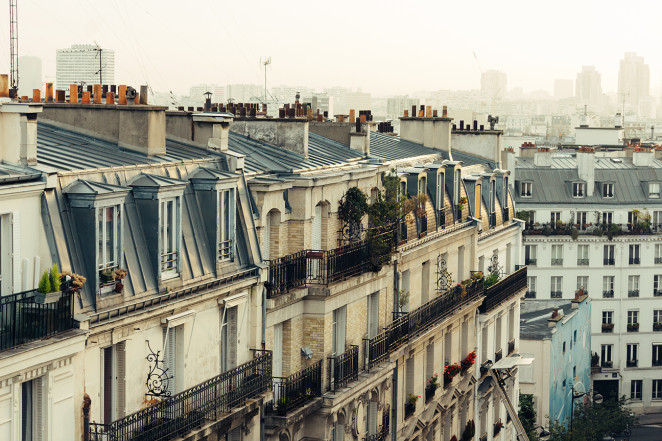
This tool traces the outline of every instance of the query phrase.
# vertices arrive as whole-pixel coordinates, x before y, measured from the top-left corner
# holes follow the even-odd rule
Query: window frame
[[[634,379],[636,380],[631,380],[631,384],[630,399],[632,400],[641,401],[642,399],[642,380],[640,380]]]
[[[236,188],[218,189],[218,213],[217,252],[217,262],[233,261],[235,257],[236,217]],[[230,206],[226,208],[226,202]]]
[[[174,196],[164,197],[159,199],[159,271],[161,279],[170,279],[178,276],[180,272],[181,252],[181,196]],[[165,215],[164,211],[169,203],[172,203],[172,210],[169,217]],[[171,245],[174,251],[166,251],[165,240],[167,234],[170,247]],[[174,255],[174,259],[169,259],[164,262],[164,257],[169,255]],[[169,263],[170,261],[172,265],[164,266]],[[170,234],[167,233],[169,227]]]
[[[613,198],[614,196],[614,183],[610,182],[606,183],[603,183],[602,188],[603,192],[602,193],[603,198]]]
[[[652,392],[651,399],[654,400],[662,400],[662,379],[653,379],[652,382]]]
[[[648,197],[651,199],[660,199],[660,182],[649,182],[648,185]]]
[[[586,195],[586,183],[584,182],[573,182],[572,185],[572,197],[575,198],[584,198]]]
[[[521,181],[520,184],[520,197],[532,197],[532,192],[533,192],[532,188],[533,182],[531,181]]]

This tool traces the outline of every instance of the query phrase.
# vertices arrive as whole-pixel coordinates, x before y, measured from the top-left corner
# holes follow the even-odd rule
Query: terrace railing
[[[207,421],[216,420],[220,415],[244,404],[247,399],[254,398],[270,388],[272,383],[271,373],[272,353],[267,351],[256,351],[257,357],[246,363],[153,405],[126,416],[109,424],[90,423],[90,441],[166,441],[180,437],[193,430],[200,427]]]
[[[49,337],[74,328],[73,311],[73,293],[62,293],[60,299],[53,303],[41,304],[36,301],[35,290],[0,297],[0,351],[8,349],[27,343]]]
[[[523,232],[524,235],[569,235],[573,234],[573,229],[577,230],[575,234],[581,235],[608,236],[608,237],[622,235],[637,235],[662,234],[662,224],[655,224],[647,222],[635,222],[637,223],[619,224],[612,223],[586,224],[562,224],[552,225],[550,224],[534,225],[527,223]]]
[[[351,345],[343,354],[329,357],[329,389],[335,392],[337,390],[341,388],[349,382],[357,379],[359,371],[359,347],[355,345]]]
[[[279,415],[285,415],[290,411],[299,407],[316,397],[321,396],[322,388],[322,360],[319,360],[312,365],[293,374],[288,377],[274,377],[274,403],[268,407],[266,411],[275,413]]]
[[[527,284],[527,268],[526,266],[519,269],[495,284],[485,289],[485,299],[479,309],[483,314],[493,309],[498,306],[504,301],[526,288]]]

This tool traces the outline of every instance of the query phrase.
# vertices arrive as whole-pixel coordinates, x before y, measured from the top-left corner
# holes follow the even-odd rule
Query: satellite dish
[[[127,100],[135,100],[137,94],[137,90],[130,86],[128,86],[126,90],[126,96]]]

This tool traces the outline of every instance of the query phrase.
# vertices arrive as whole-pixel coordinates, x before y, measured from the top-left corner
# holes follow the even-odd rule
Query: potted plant
[[[114,271],[110,268],[104,270],[99,273],[99,281],[101,286],[109,285],[113,283],[114,282],[116,277]]]
[[[439,386],[438,381],[438,374],[436,373],[427,379],[426,390],[425,388],[426,396],[426,402],[430,400],[433,397],[436,390]]]
[[[654,330],[657,331],[662,331],[662,323],[658,322],[654,322],[653,327]]]
[[[461,372],[462,368],[461,367],[458,363],[453,363],[455,364],[450,364],[445,367],[444,371],[444,375],[445,385],[449,384],[452,380],[454,376]]]
[[[628,332],[631,332],[638,331],[639,327],[639,323],[629,323],[628,322],[627,327]]]
[[[61,279],[57,264],[54,264],[50,270],[46,270],[42,273],[35,296],[35,301],[40,304],[48,304],[56,302],[61,298]]]
[[[461,367],[463,371],[465,371],[474,365],[476,357],[476,353],[477,352],[473,351],[472,352],[468,354],[466,358],[462,361]]]
[[[471,441],[475,435],[475,425],[474,420],[469,420],[466,425],[462,436],[462,440],[465,441]]]
[[[602,323],[602,331],[605,332],[612,332],[612,331],[614,327],[614,323]]]
[[[575,292],[575,298],[576,300],[583,296],[584,296],[585,292],[584,287],[579,287]]]
[[[116,280],[115,291],[117,293],[121,293],[124,287],[124,286],[121,281],[125,278],[127,274],[127,270],[121,268],[117,268],[113,273],[114,277],[114,280]]]
[[[416,408],[416,404],[420,396],[413,394],[409,393],[405,405],[405,418],[413,414]]]
[[[494,425],[494,436],[495,436],[500,432],[503,427],[503,424],[500,419]]]
[[[76,292],[83,287],[84,283],[86,282],[86,278],[82,276],[72,272],[68,271],[64,271],[60,273],[61,282],[67,287],[62,289],[65,292]]]

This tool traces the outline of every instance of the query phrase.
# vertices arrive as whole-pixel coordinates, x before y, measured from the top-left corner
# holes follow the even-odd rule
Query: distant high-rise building
[[[256,84],[231,84],[227,86],[226,95],[226,100],[232,99],[234,103],[257,102],[262,99],[264,92],[264,87]]]
[[[601,74],[595,70],[595,66],[582,66],[582,71],[577,74],[576,85],[576,98],[580,104],[587,105],[595,107],[600,105],[602,97],[601,78]]]
[[[481,90],[488,93],[491,98],[500,98],[505,96],[507,92],[507,78],[505,73],[497,70],[489,70],[481,74]]]
[[[649,97],[650,91],[650,73],[649,66],[645,64],[643,56],[638,56],[633,52],[626,52],[624,57],[620,62],[618,84],[619,102],[627,104],[636,108],[639,106],[639,101]]]
[[[42,62],[40,58],[31,56],[22,56],[18,58],[19,84],[19,95],[23,96],[26,95],[31,96],[34,89],[41,89],[42,85]]]
[[[358,91],[356,92],[349,92],[344,95],[344,103],[347,109],[353,109],[357,111],[357,118],[358,116],[358,110],[371,110],[371,94]]]
[[[56,88],[68,90],[70,84],[79,84],[82,82],[88,85],[101,83],[106,84],[115,84],[115,50],[102,48],[94,45],[77,44],[65,49],[58,49],[56,53]]]
[[[292,86],[281,85],[276,87],[271,88],[271,94],[275,100],[279,102],[290,103],[294,103],[296,95],[298,92],[301,98],[300,101],[304,101],[304,97],[311,98],[314,92],[312,88],[301,86],[292,87]],[[264,92],[261,93],[264,95]]]
[[[418,107],[420,103],[420,99],[416,98],[411,98],[407,95],[403,96],[398,96],[392,97],[387,99],[387,116],[393,118],[397,118],[403,116],[405,110],[407,109],[411,111],[412,106],[416,106]],[[412,116],[417,116],[415,115],[409,115]]]
[[[569,79],[554,79],[554,99],[563,99],[572,97],[574,95],[573,90],[573,80]]]
[[[191,102],[203,104],[206,98],[204,94],[208,92],[212,93],[211,99],[213,103],[225,103],[225,86],[214,84],[198,84],[190,87],[189,95]]]

